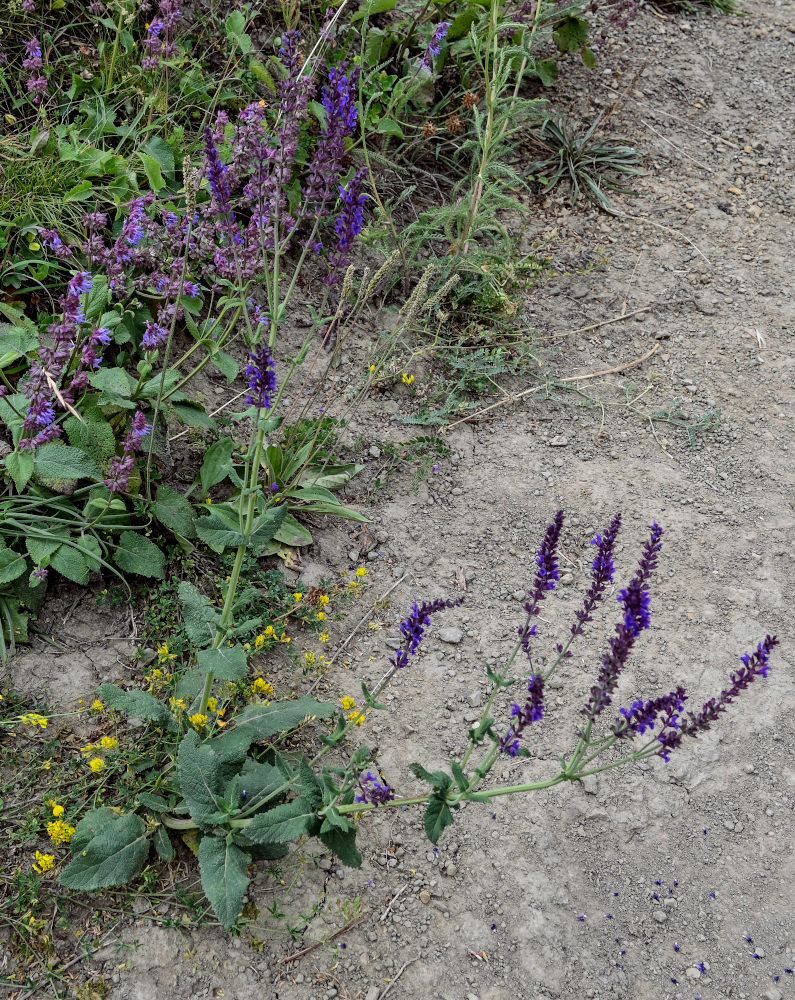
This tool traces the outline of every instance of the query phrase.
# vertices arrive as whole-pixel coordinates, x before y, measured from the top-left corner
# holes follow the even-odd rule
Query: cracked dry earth
[[[401,795],[422,791],[407,764],[443,765],[463,749],[465,732],[487,696],[484,664],[498,664],[511,646],[543,527],[559,506],[567,511],[562,584],[545,606],[538,650],[548,649],[567,628],[587,583],[591,538],[620,507],[626,517],[618,559],[618,586],[631,574],[648,523],[656,518],[666,529],[661,567],[653,588],[653,625],[640,641],[615,705],[687,686],[693,707],[720,691],[742,654],[770,632],[782,638],[769,677],[753,686],[712,731],[663,760],[603,773],[583,783],[463,808],[434,851],[422,832],[420,811],[384,809],[361,824],[362,868],[351,872],[324,855],[300,877],[290,905],[302,913],[320,898],[324,906],[299,945],[262,929],[261,948],[211,929],[167,931],[143,908],[114,941],[92,956],[89,967],[112,981],[110,1000],[197,998],[308,1000],[355,998],[667,1000],[778,1000],[795,995],[793,927],[793,697],[791,632],[793,511],[792,410],[793,111],[795,4],[754,1],[745,17],[662,18],[644,8],[628,39],[603,55],[609,71],[572,69],[551,101],[591,114],[615,101],[646,56],[649,62],[616,111],[615,128],[649,151],[647,173],[617,219],[556,200],[530,204],[529,241],[542,238],[560,276],[538,283],[523,306],[538,337],[596,324],[650,306],[628,319],[548,343],[546,361],[562,377],[626,366],[658,345],[652,358],[632,370],[575,383],[600,399],[622,398],[630,383],[656,405],[678,398],[689,415],[720,408],[721,422],[692,449],[683,433],[662,422],[651,426],[627,410],[577,407],[569,395],[542,401],[532,396],[448,431],[449,456],[415,494],[407,476],[391,478],[369,511],[377,546],[368,553],[374,598],[396,583],[381,632],[360,631],[345,650],[351,668],[333,668],[326,693],[357,693],[362,679],[377,680],[402,613],[414,599],[465,595],[464,605],[437,617],[417,659],[397,677],[387,697],[388,711],[372,716],[361,738],[379,746],[380,770]],[[533,758],[499,764],[492,776],[504,783],[554,774],[557,754],[567,752],[615,615],[612,599],[552,683],[545,717],[528,740]],[[411,403],[402,387],[390,399],[365,405],[351,428],[383,442],[407,437],[396,419]],[[306,571],[329,574],[359,553],[357,536],[340,526],[319,536]],[[345,926],[353,899],[361,897],[364,920],[291,965],[280,958]],[[273,899],[272,885],[254,882],[249,894],[263,912]],[[596,272],[583,267],[596,250],[608,263]],[[98,673],[122,671],[123,648]],[[351,617],[332,639],[341,642],[359,619]]]

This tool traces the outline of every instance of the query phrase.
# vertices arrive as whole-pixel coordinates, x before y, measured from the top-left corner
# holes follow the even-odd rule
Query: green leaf
[[[204,408],[200,404],[191,402],[176,402],[171,404],[172,409],[181,422],[189,426],[196,426],[211,429],[215,429],[217,425],[215,421],[207,414]]]
[[[4,368],[12,362],[38,347],[38,339],[20,327],[12,327],[5,324],[0,324],[0,368]]]
[[[101,275],[95,275],[92,279],[92,285],[88,292],[84,294],[84,311],[87,322],[92,322],[98,319],[104,313],[108,300],[108,286],[107,279]]]
[[[405,138],[403,130],[397,122],[390,118],[381,118],[375,130],[377,134],[386,134],[395,136],[401,139]]]
[[[13,451],[5,458],[5,466],[8,472],[11,476],[18,492],[22,492],[33,474],[34,468],[34,455],[29,451]]]
[[[232,843],[231,839],[205,835],[199,844],[199,866],[203,890],[215,913],[225,930],[230,931],[241,911],[245,894],[250,881],[247,874],[247,867],[251,860],[248,854]]]
[[[155,543],[141,534],[131,531],[124,531],[119,538],[118,547],[114,552],[114,561],[124,571],[148,577],[163,578],[165,567],[165,557]]]
[[[153,842],[159,858],[164,862],[169,863],[174,859],[175,851],[165,826],[161,824],[155,830],[153,837]]]
[[[283,523],[274,533],[271,537],[284,544],[295,547],[306,546],[312,544],[313,539],[311,533],[302,525],[291,514],[287,514],[283,519]]]
[[[195,537],[196,533],[195,525],[196,519],[191,502],[168,484],[160,484],[157,489],[155,501],[152,506],[152,511],[155,517],[168,529],[187,538]]]
[[[280,770],[273,765],[247,758],[240,773],[236,775],[231,784],[240,786],[235,800],[239,802],[239,792],[245,790],[247,794],[247,803],[264,802],[268,796],[274,793],[284,782],[284,778]]]
[[[102,478],[99,467],[96,462],[85,453],[82,449],[53,442],[42,446],[34,454],[34,470],[36,475],[44,479],[57,480],[64,480],[86,478],[98,481]]]
[[[331,717],[337,709],[333,704],[319,702],[307,695],[291,701],[272,702],[268,705],[260,704],[247,706],[236,718],[236,725],[244,725],[254,732],[256,741],[265,740],[276,733],[294,729],[307,715],[319,718]]]
[[[431,785],[434,789],[446,790],[452,783],[450,776],[442,771],[429,772],[421,765],[417,763],[411,763],[409,768],[417,777]]]
[[[557,63],[554,58],[546,58],[548,59],[531,60],[529,65],[531,72],[538,76],[543,86],[547,87],[552,86],[558,76],[559,72]]]
[[[155,192],[157,192],[164,187],[166,182],[163,178],[159,162],[151,155],[139,149],[137,155],[141,161],[149,183],[150,188]]]
[[[584,64],[591,69],[595,68],[597,60],[595,54],[592,49],[587,46],[584,46],[581,51],[581,57]]]
[[[88,376],[89,383],[95,388],[112,396],[117,396],[127,399],[132,395],[137,382],[122,368],[100,368]]]
[[[42,538],[34,536],[28,535],[25,540],[26,548],[33,561],[37,566],[43,564],[56,550],[62,543],[62,537]]]
[[[230,528],[220,513],[214,512],[198,519],[196,525],[196,531],[199,538],[210,548],[217,553],[221,553],[228,548],[234,548],[246,542],[246,536],[238,530]]]
[[[91,810],[83,816],[77,824],[69,847],[74,855],[80,853],[96,835],[112,825],[114,818],[119,815],[110,808],[105,807]]]
[[[433,844],[438,843],[439,837],[445,828],[453,823],[453,815],[446,802],[440,796],[432,795],[428,803],[424,816],[424,827],[427,835]]]
[[[104,823],[102,828],[61,873],[58,880],[65,887],[82,891],[88,891],[128,883],[141,871],[149,853],[150,844],[145,823],[136,814],[114,815],[114,819]]]
[[[177,729],[177,725],[173,715],[163,703],[150,693],[139,690],[124,691],[115,684],[102,684],[99,689],[99,696],[109,708],[123,712],[129,716],[140,718],[157,724],[172,731]]]
[[[200,479],[203,491],[207,493],[211,487],[217,484],[227,477],[232,468],[231,458],[235,445],[234,441],[228,437],[221,437],[207,449],[200,472]]]
[[[366,683],[362,680],[361,685],[363,696],[367,705],[375,709],[384,710],[388,707],[385,704],[378,702],[373,696],[367,687]]]
[[[27,566],[25,558],[7,547],[0,550],[0,584],[7,584],[21,576],[25,573]]]
[[[221,801],[219,790],[218,770],[219,764],[218,758],[208,743],[200,743],[198,734],[193,730],[189,730],[180,742],[177,758],[177,765],[180,790],[187,804],[190,816],[201,827],[221,820],[225,815],[221,810]]]
[[[160,814],[167,811],[169,807],[167,800],[155,794],[144,792],[139,792],[136,796],[137,801],[147,809],[156,814]]]
[[[63,423],[71,445],[78,447],[99,464],[109,460],[115,453],[115,437],[113,429],[109,423],[98,415],[80,420],[72,415]]]
[[[53,553],[50,559],[50,566],[64,577],[80,585],[84,585],[88,582],[89,574],[89,566],[84,554],[72,545],[64,543]]]
[[[290,802],[278,805],[267,811],[256,815],[245,829],[246,837],[256,844],[270,844],[285,843],[303,834],[315,834],[322,824],[316,813],[316,807],[310,800],[300,797]]]
[[[250,540],[250,544],[255,554],[259,552],[278,535],[281,527],[288,516],[286,504],[280,504],[269,508],[255,520]]]
[[[377,14],[390,11],[395,8],[397,0],[369,0],[355,12],[350,19],[352,23]]]
[[[453,760],[451,762],[451,769],[459,788],[462,792],[466,792],[468,790],[469,784],[468,780],[460,765],[457,761]]]
[[[231,383],[237,376],[239,368],[237,361],[230,355],[220,351],[216,351],[210,356],[210,360],[215,367],[227,378],[227,381]]]
[[[194,585],[186,581],[181,581],[178,588],[178,595],[181,605],[183,627],[192,644],[197,647],[207,646],[211,643],[221,613],[211,603]]]
[[[359,512],[336,503],[330,503],[323,502],[304,505],[297,508],[299,512],[303,511],[324,514],[335,517],[354,520],[363,523],[369,523],[369,518]]]
[[[205,675],[211,672],[217,679],[229,681],[240,680],[246,676],[248,667],[246,656],[241,646],[237,645],[230,647],[224,645],[218,648],[200,650],[197,655],[197,661],[199,669]]]
[[[574,16],[567,16],[558,23],[552,36],[561,52],[572,52],[580,50],[585,44],[589,33],[589,25],[587,20]]]
[[[175,165],[173,149],[165,140],[158,136],[154,136],[147,141],[143,148],[145,152],[157,161],[162,171],[166,173],[173,173]]]
[[[300,477],[300,485],[319,486],[332,490],[337,489],[344,485],[352,478],[364,469],[363,465],[350,463],[337,465],[326,465],[325,467],[309,466]]]
[[[318,835],[320,840],[325,844],[342,863],[348,867],[359,868],[362,863],[362,857],[355,844],[356,832],[355,827],[346,831],[333,827],[324,829],[322,827]]]

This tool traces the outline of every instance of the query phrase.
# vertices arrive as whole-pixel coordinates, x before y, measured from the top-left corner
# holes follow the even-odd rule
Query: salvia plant
[[[104,685],[99,694],[107,706],[148,720],[173,735],[175,749],[156,794],[140,794],[137,811],[92,810],[79,821],[71,842],[72,860],[59,876],[63,886],[90,891],[129,882],[142,870],[153,846],[164,861],[173,858],[173,836],[183,834],[198,838],[198,861],[204,891],[221,923],[229,930],[238,918],[251,877],[249,867],[255,860],[283,857],[298,838],[315,837],[346,866],[360,866],[356,817],[366,812],[403,806],[424,806],[424,830],[435,844],[463,802],[489,803],[498,797],[543,789],[656,756],[668,761],[686,739],[699,738],[758,677],[767,677],[776,636],[766,636],[730,676],[729,685],[695,711],[684,711],[689,695],[682,685],[649,698],[635,697],[625,706],[616,707],[617,691],[639,636],[650,627],[652,580],[662,551],[663,529],[653,522],[633,576],[618,592],[619,618],[604,648],[593,684],[579,711],[580,723],[550,776],[527,777],[509,785],[491,784],[488,776],[501,758],[530,758],[528,744],[534,729],[546,722],[547,686],[555,670],[571,656],[571,645],[587,633],[615,581],[614,552],[621,525],[620,514],[595,538],[590,584],[566,634],[555,645],[549,665],[542,668],[538,651],[541,606],[559,579],[558,551],[565,514],[559,510],[548,526],[536,556],[536,567],[514,645],[500,670],[487,669],[492,690],[478,722],[469,729],[466,750],[445,768],[431,771],[417,762],[409,770],[429,788],[423,793],[403,796],[377,773],[374,751],[362,744],[340,763],[346,737],[373,710],[386,709],[377,699],[397,672],[414,668],[419,649],[434,616],[461,603],[461,599],[415,602],[400,626],[402,641],[381,681],[371,690],[362,682],[362,709],[345,700],[342,711],[306,696],[287,701],[249,705],[222,730],[211,731],[207,713],[215,681],[243,677],[246,657],[235,643],[235,594],[238,582],[233,570],[223,609],[216,609],[188,584],[182,584],[183,615],[190,638],[198,647],[196,668],[181,681],[182,705],[171,709],[151,694]],[[312,756],[289,748],[285,738],[311,721],[321,748]],[[510,689],[522,692],[508,709],[505,704]],[[254,528],[241,548],[256,544]],[[260,522],[255,504],[252,525]]]

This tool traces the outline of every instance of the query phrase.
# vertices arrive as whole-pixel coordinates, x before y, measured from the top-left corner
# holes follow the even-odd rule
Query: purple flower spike
[[[528,686],[529,697],[523,708],[516,704],[512,706],[512,716],[515,721],[506,734],[499,742],[500,751],[514,757],[518,755],[519,749],[519,740],[525,728],[532,722],[540,721],[543,717],[544,680],[540,674],[534,674],[529,677]]]
[[[430,623],[430,616],[444,609],[458,606],[463,602],[463,598],[448,600],[439,598],[431,602],[424,602],[419,606],[415,600],[409,615],[400,625],[400,630],[404,637],[403,645],[389,661],[395,667],[400,668],[405,667],[408,663],[409,656],[414,656],[424,636],[425,629]]]
[[[431,60],[437,58],[440,53],[440,47],[447,35],[450,26],[450,22],[443,21],[438,24],[429,42],[422,59],[421,64],[426,67],[430,66]]]
[[[125,492],[128,488],[130,475],[134,469],[135,461],[134,454],[142,448],[142,440],[153,428],[148,424],[143,411],[136,411],[130,427],[123,443],[123,454],[112,459],[108,471],[108,475],[104,481],[106,486],[111,493]]]
[[[331,272],[324,280],[329,284],[334,284],[339,281],[342,271],[348,266],[351,250],[355,239],[362,230],[363,223],[362,219],[363,207],[367,197],[361,190],[367,171],[359,170],[346,187],[340,186],[339,190],[342,202],[342,208],[334,226],[338,237],[338,244],[335,254],[330,257]]]
[[[537,627],[530,624],[532,617],[540,613],[540,604],[545,597],[547,592],[554,589],[555,581],[559,579],[557,549],[565,516],[560,509],[547,527],[543,541],[537,552],[536,560],[537,568],[532,590],[528,591],[531,599],[523,605],[527,615],[526,622],[518,630],[524,652],[531,661],[530,638],[536,635]]]
[[[591,621],[594,610],[605,594],[608,584],[613,581],[614,568],[613,555],[617,536],[621,526],[621,513],[616,513],[605,534],[597,534],[590,543],[597,546],[597,552],[592,564],[591,584],[585,596],[583,607],[575,612],[576,621],[571,627],[571,634],[574,636],[583,634],[585,624]]]
[[[226,216],[231,219],[231,197],[229,185],[226,175],[228,168],[221,161],[213,140],[213,133],[209,125],[204,128],[205,152],[207,164],[206,171],[208,183],[211,189],[217,210],[219,215]]]
[[[676,690],[644,703],[641,699],[634,700],[630,709],[623,708],[619,710],[622,718],[617,718],[613,728],[614,734],[620,738],[631,738],[635,735],[642,735],[648,730],[654,729],[657,719],[661,717],[663,731],[669,727],[675,730],[678,726],[678,719],[687,696],[683,687],[679,685]]]
[[[387,783],[381,784],[369,770],[360,780],[360,786],[363,793],[355,796],[355,802],[360,802],[369,803],[377,806],[382,805],[395,798],[395,793]]]
[[[267,341],[264,338],[249,356],[249,361],[246,370],[248,392],[245,398],[247,405],[262,408],[270,409],[276,385],[276,378],[272,359]]]

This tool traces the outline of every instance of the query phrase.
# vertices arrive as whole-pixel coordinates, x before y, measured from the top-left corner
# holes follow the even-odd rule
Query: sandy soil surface
[[[384,651],[412,600],[465,594],[465,604],[437,618],[417,660],[399,676],[365,736],[379,746],[382,773],[401,795],[422,791],[407,764],[444,765],[461,747],[487,690],[484,664],[498,664],[511,646],[543,527],[560,506],[566,511],[562,585],[545,605],[542,650],[567,629],[587,583],[592,537],[621,508],[625,522],[618,554],[619,584],[630,576],[651,519],[666,527],[661,569],[653,589],[653,628],[642,636],[616,705],[686,684],[694,707],[721,690],[739,658],[769,632],[782,638],[770,677],[752,688],[713,731],[677,751],[672,759],[606,772],[586,783],[464,808],[435,851],[425,839],[418,810],[383,811],[365,820],[359,837],[365,865],[352,872],[319,855],[294,888],[290,908],[303,913],[320,899],[323,908],[298,945],[263,929],[260,948],[213,930],[167,932],[142,909],[121,935],[125,950],[112,942],[92,956],[90,967],[112,981],[111,1000],[187,997],[396,1000],[411,997],[469,1000],[575,998],[636,1000],[781,999],[795,994],[792,930],[793,692],[789,619],[793,599],[792,361],[793,145],[795,3],[752,0],[748,17],[661,18],[644,9],[627,42],[614,45],[597,70],[566,73],[553,102],[581,114],[612,105],[648,56],[649,61],[615,113],[614,128],[648,151],[648,175],[636,182],[637,198],[620,200],[622,219],[564,205],[562,197],[532,205],[527,241],[542,237],[560,276],[539,282],[525,302],[527,322],[541,337],[589,326],[649,307],[627,319],[545,343],[545,358],[559,377],[584,375],[623,366],[657,348],[638,368],[574,383],[596,398],[614,400],[646,391],[642,404],[678,399],[687,415],[720,409],[720,425],[691,448],[683,432],[625,410],[578,407],[572,396],[512,403],[449,430],[450,457],[413,493],[409,474],[390,478],[370,507],[372,549],[346,527],[331,528],[307,556],[307,573],[333,572],[349,561],[368,558],[375,598],[396,583],[382,631],[361,630],[327,678],[328,691],[357,693],[361,680],[381,677]],[[530,742],[533,758],[497,766],[499,780],[547,776],[572,745],[577,719],[616,613],[611,601],[553,683],[546,716]],[[86,681],[122,678],[127,647],[123,609],[98,641],[88,602],[80,604],[72,623],[86,632],[71,655]],[[350,429],[382,442],[409,436],[393,418],[411,402],[402,388],[386,401],[367,404]],[[32,653],[18,659],[17,684],[34,692],[53,671]],[[360,896],[363,921],[290,965],[280,958],[345,926]],[[275,896],[265,880],[249,892],[263,913]],[[332,638],[342,642],[359,619],[351,617]],[[369,456],[371,480],[380,460]]]

